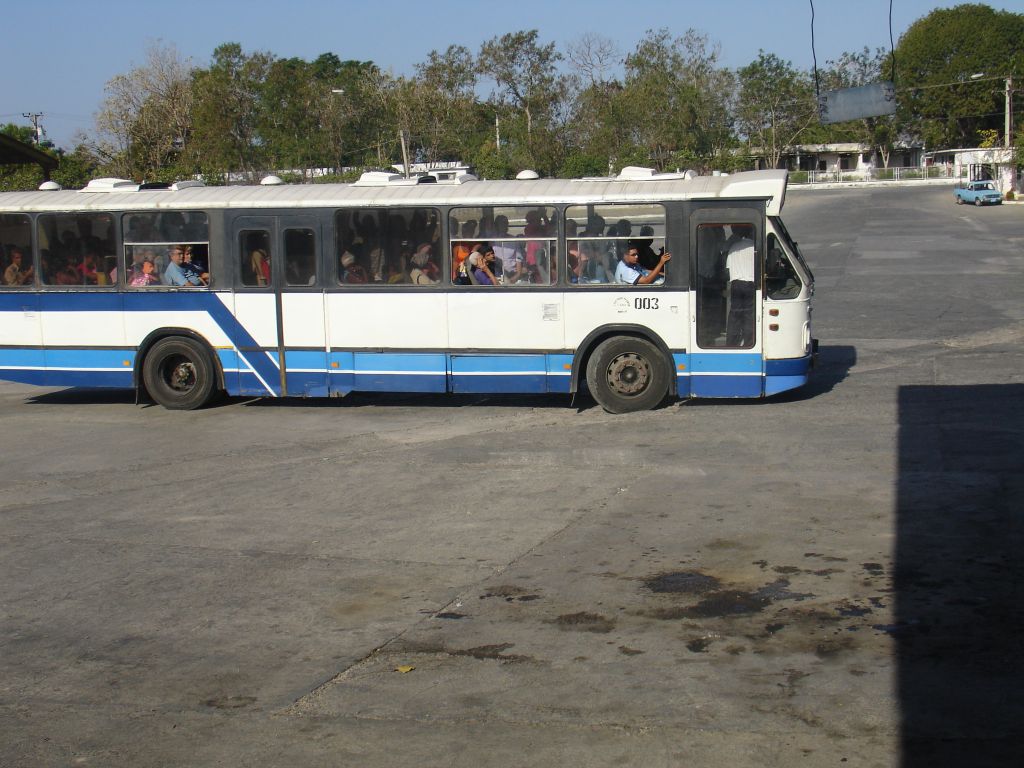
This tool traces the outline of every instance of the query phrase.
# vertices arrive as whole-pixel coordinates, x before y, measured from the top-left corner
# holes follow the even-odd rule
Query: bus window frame
[[[678,232],[685,232],[682,208],[686,205],[684,201],[668,201],[659,199],[650,201],[606,200],[584,203],[578,202],[566,203],[560,206],[560,238],[563,250],[562,258],[564,289],[593,291],[610,290],[620,291],[624,289],[637,290],[689,290],[689,285],[686,255],[688,251],[679,240]],[[648,284],[627,284],[614,282],[614,270],[608,283],[575,283],[569,280],[568,243],[565,224],[568,219],[567,212],[570,208],[584,207],[589,209],[598,207],[635,206],[659,206],[664,213],[664,234],[662,238],[665,252],[671,253],[673,257],[663,272],[664,281]],[[641,239],[632,235],[626,238],[599,238],[606,241]]]
[[[323,289],[331,292],[408,290],[418,292],[451,288],[452,284],[446,272],[450,268],[447,253],[433,253],[435,262],[441,271],[441,279],[433,285],[413,284],[408,282],[390,283],[386,280],[376,281],[370,279],[365,283],[347,283],[342,280],[341,268],[341,229],[338,225],[338,216],[342,211],[363,213],[372,211],[378,214],[378,221],[381,214],[389,214],[393,211],[417,210],[432,211],[437,214],[437,221],[440,228],[440,243],[444,245],[447,234],[447,217],[454,206],[435,204],[410,203],[398,205],[349,206],[337,205],[322,208],[328,215],[329,223],[325,224],[333,230],[332,247],[330,251],[323,248],[326,268],[322,277]],[[413,243],[412,254],[420,243]],[[407,273],[412,261],[406,264]],[[327,238],[323,238],[325,247]]]
[[[32,214],[15,211],[3,211],[0,215],[24,218],[28,224],[29,243],[27,249],[19,247],[23,257],[23,269],[27,260],[33,271],[32,281],[18,285],[8,285],[3,278],[3,273],[10,264],[4,265],[0,273],[0,289],[21,292],[29,290],[37,290],[41,283],[39,276],[40,272],[36,245],[37,239],[35,222]]]
[[[37,212],[32,218],[33,224],[34,263],[36,271],[34,286],[36,290],[64,292],[75,290],[113,292],[119,292],[122,286],[119,266],[118,271],[118,280],[104,285],[91,285],[83,284],[66,285],[42,282],[42,264],[41,241],[39,237],[39,228],[44,217],[49,216],[70,216],[75,217],[83,215],[106,215],[110,216],[113,229],[114,247],[116,260],[123,249],[123,245],[118,215],[123,211],[106,209],[92,210],[76,210],[46,211]]]
[[[112,213],[117,221],[117,240],[119,244],[118,261],[118,286],[129,291],[142,291],[149,292],[161,290],[214,290],[216,274],[213,265],[214,239],[211,233],[213,228],[211,210],[186,206],[185,208],[137,209],[124,209]],[[206,244],[207,250],[207,283],[203,285],[173,286],[161,283],[149,286],[131,286],[125,259],[125,247],[147,245],[164,248],[174,245],[198,245]],[[122,224],[130,216],[150,214],[154,216],[172,212],[185,214],[192,213],[202,213],[206,217],[207,241],[190,241],[184,240],[180,242],[158,241],[147,242],[128,241],[126,237],[127,231]]]

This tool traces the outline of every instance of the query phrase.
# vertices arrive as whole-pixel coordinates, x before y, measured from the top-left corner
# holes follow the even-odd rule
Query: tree
[[[881,47],[872,52],[866,47],[857,52],[844,52],[837,60],[829,60],[821,82],[824,89],[833,90],[859,87],[884,80],[891,66],[891,54]],[[852,141],[870,145],[879,153],[884,167],[888,168],[891,152],[899,134],[900,121],[893,115],[884,115],[823,127],[822,132],[827,141]]]
[[[496,88],[491,100],[501,115],[502,107],[512,108],[506,115],[521,114],[525,120],[525,135],[522,142],[521,158],[531,166],[540,166],[546,155],[556,154],[547,151],[557,140],[552,129],[563,95],[563,83],[556,70],[556,64],[562,57],[555,49],[554,43],[544,45],[538,44],[538,30],[531,30],[505,34],[487,41],[481,46],[478,64],[480,73],[494,81]],[[556,169],[542,166],[540,170],[550,173]],[[510,129],[518,127],[510,121]]]
[[[178,53],[174,46],[157,41],[147,49],[145,64],[113,78],[105,86],[106,97],[96,118],[97,138],[92,150],[106,162],[109,171],[115,175],[136,179],[157,177],[170,166],[175,166],[188,147],[192,125],[192,92],[191,87],[192,65]]]
[[[1024,14],[995,10],[982,4],[964,4],[953,8],[936,10],[915,22],[901,37],[895,52],[896,64],[895,80],[898,89],[900,115],[914,135],[924,140],[930,148],[976,146],[983,129],[999,130],[1002,135],[1004,110],[1002,76],[1024,76]],[[971,79],[980,72],[993,79]]]
[[[476,107],[475,89],[478,77],[475,63],[471,52],[463,46],[452,45],[443,53],[431,51],[426,62],[416,65],[416,90],[418,98],[418,119],[411,131],[425,161],[465,159],[489,134],[489,121]]]
[[[260,133],[264,86],[275,57],[266,51],[246,55],[238,43],[225,43],[214,50],[212,66],[196,73],[194,80],[194,138],[203,169],[210,175],[232,168],[244,172],[253,180],[265,169],[266,149],[265,139]]]
[[[783,153],[794,145],[802,134],[817,120],[817,111],[809,78],[806,74],[793,68],[790,62],[782,60],[774,54],[767,54],[762,50],[755,61],[737,71],[739,90],[736,108],[737,122],[752,152],[763,155],[771,167],[778,167]]]
[[[50,179],[65,188],[81,188],[97,173],[98,161],[81,140],[71,154],[59,149],[54,150],[44,146],[36,148],[58,159],[58,166],[50,173]],[[0,166],[0,191],[20,191],[37,189],[45,179],[44,170],[35,164],[20,164],[16,165]],[[31,143],[34,137],[34,129],[29,126],[20,126],[12,123],[0,127],[0,132],[25,143]]]

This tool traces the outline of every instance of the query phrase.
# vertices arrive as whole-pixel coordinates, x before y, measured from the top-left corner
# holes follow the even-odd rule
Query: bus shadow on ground
[[[225,404],[241,404],[247,407],[294,408],[321,408],[414,407],[456,409],[466,407],[561,409],[569,407],[573,397],[563,394],[500,394],[390,393],[354,392],[343,397],[315,398],[290,397],[286,398],[227,398]],[[577,395],[576,404],[581,410],[594,405],[594,401],[587,395]]]
[[[1006,766],[1019,764],[1024,744],[1024,610],[1022,606],[1024,523],[1024,384],[967,386],[905,386],[899,390],[899,467],[896,522],[897,536],[894,564],[888,576],[895,600],[895,624],[875,627],[893,636],[898,654],[898,692],[902,717],[902,768],[949,766]]]
[[[39,405],[77,405],[81,406],[126,405],[133,405],[137,402],[135,390],[117,389],[69,388],[53,392],[49,392],[33,395],[25,399],[28,404]],[[143,405],[150,403],[139,403]]]

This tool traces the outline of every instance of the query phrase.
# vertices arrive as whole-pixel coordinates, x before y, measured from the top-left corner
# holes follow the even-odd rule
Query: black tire
[[[167,337],[156,342],[144,358],[142,371],[144,386],[151,397],[159,404],[170,410],[193,410],[201,407],[209,401],[215,390],[216,377],[214,367],[206,350],[197,342],[184,337]]]
[[[595,399],[607,412],[618,414],[654,408],[666,397],[669,383],[669,369],[664,355],[655,345],[645,339],[620,336],[607,339],[598,345],[589,358],[586,372],[588,388]]]
[[[977,199],[976,197],[974,202],[977,207],[981,207],[983,205],[983,201],[979,196]]]
[[[961,205],[965,202],[963,200],[960,196],[956,196],[956,204]]]

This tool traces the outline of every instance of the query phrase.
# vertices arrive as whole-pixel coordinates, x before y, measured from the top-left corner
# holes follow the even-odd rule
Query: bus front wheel
[[[159,404],[171,410],[191,410],[199,408],[208,402],[215,390],[215,373],[208,354],[202,346],[193,340],[182,337],[169,337],[156,342],[147,354],[143,364],[143,382],[148,393]]]
[[[589,390],[600,405],[610,413],[624,413],[654,408],[664,399],[668,391],[669,373],[664,356],[656,346],[645,339],[629,337],[613,337],[602,342],[593,352],[587,364],[586,377]]]

